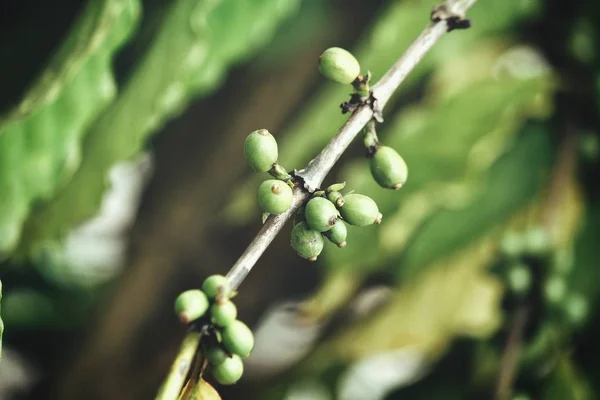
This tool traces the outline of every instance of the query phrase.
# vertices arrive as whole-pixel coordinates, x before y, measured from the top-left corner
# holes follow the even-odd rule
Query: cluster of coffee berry
[[[375,201],[364,195],[353,193],[343,195],[338,191],[344,188],[345,183],[339,183],[330,186],[325,190],[315,192],[310,200],[303,206],[298,209],[291,235],[291,244],[298,255],[311,261],[315,261],[324,247],[324,237],[341,248],[346,247],[347,228],[345,223],[356,226],[365,226],[382,223],[382,216]]]
[[[347,229],[345,223],[358,226],[365,226],[381,222],[382,216],[375,202],[367,196],[353,193],[343,195],[339,192],[344,188],[345,183],[331,185],[325,190],[317,190],[311,197],[297,212],[291,237],[291,245],[301,257],[314,261],[322,251],[325,237],[340,248],[346,245]],[[282,214],[291,207],[293,199],[294,178],[278,162],[278,145],[272,134],[267,129],[259,129],[249,134],[244,143],[244,155],[250,166],[257,172],[268,172],[274,179],[266,180],[259,186],[257,200],[260,207],[263,211],[263,221],[271,214]],[[343,84],[352,84],[354,91],[351,100],[348,104],[356,106],[362,104],[373,104],[372,94],[368,86],[371,76],[370,72],[364,76],[360,75],[360,66],[354,55],[343,49],[335,47],[326,50],[320,57],[319,68],[322,74],[328,78]],[[382,187],[397,190],[407,181],[408,169],[404,160],[393,148],[384,146],[379,142],[375,129],[375,121],[370,121],[365,130],[364,144],[367,149],[371,173],[375,181]]]
[[[235,293],[231,288],[226,277],[219,275],[214,275],[207,278],[204,282],[201,289],[188,290],[180,294],[175,300],[175,311],[181,321],[186,324],[191,324],[204,334],[202,341],[202,352],[210,367],[211,372],[215,380],[221,384],[228,385],[236,383],[241,377],[244,369],[242,359],[249,356],[254,346],[254,335],[247,325],[237,319],[237,308],[231,300]]]
[[[295,224],[291,236],[291,245],[301,257],[314,261],[322,251],[324,244],[324,236],[339,247],[344,247],[346,243],[347,229],[344,222],[358,226],[364,226],[381,222],[382,216],[375,202],[367,196],[351,193],[344,196],[339,191],[344,188],[345,183],[333,184],[325,190],[317,190],[304,206],[300,207],[295,217]],[[277,162],[278,153],[276,140],[265,128],[252,132],[246,139],[244,148],[245,157],[252,168],[257,171],[268,172],[278,179],[270,179],[265,181],[259,186],[257,200],[259,205],[266,215],[273,214],[280,214],[288,210],[292,205],[294,183],[291,176]]]

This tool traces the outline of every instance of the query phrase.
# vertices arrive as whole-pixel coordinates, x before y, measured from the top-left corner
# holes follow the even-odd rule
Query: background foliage
[[[318,56],[329,45],[348,47],[377,80],[424,27],[435,0],[374,1],[224,0],[137,0],[65,1],[58,8],[35,0],[0,6],[0,235],[1,321],[4,351],[0,369],[0,398],[151,398],[184,335],[171,310],[173,297],[210,274],[226,272],[257,231],[261,220],[254,193],[260,180],[244,165],[241,142],[250,131],[265,127],[275,134],[280,146],[280,161],[287,169],[301,168],[320,150],[345,119],[337,106],[347,98],[348,88],[322,81],[316,67]],[[327,181],[348,181],[348,188],[374,197],[385,217],[381,226],[350,230],[347,248],[327,247],[315,265],[296,258],[289,246],[289,227],[267,252],[242,287],[237,302],[242,318],[256,327],[257,349],[246,365],[246,378],[233,388],[218,388],[223,398],[300,399],[490,398],[502,392],[501,377],[515,373],[503,398],[594,399],[600,370],[596,359],[598,294],[596,276],[599,230],[598,187],[600,64],[597,50],[600,6],[582,2],[563,5],[535,0],[478,1],[469,14],[474,27],[445,36],[409,77],[387,107],[378,137],[401,153],[410,167],[409,181],[399,193],[380,189],[371,179],[361,145],[352,146]],[[514,352],[516,364],[505,361]]]

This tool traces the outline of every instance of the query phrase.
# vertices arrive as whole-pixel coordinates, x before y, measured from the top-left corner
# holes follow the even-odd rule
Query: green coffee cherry
[[[259,186],[257,199],[260,207],[266,212],[272,214],[280,214],[288,210],[292,204],[293,192],[291,188],[283,181],[271,179],[265,181]]]
[[[246,139],[244,145],[244,155],[250,166],[258,172],[266,172],[277,162],[278,156],[278,148],[276,140],[268,130],[264,129],[259,129],[249,134]]]
[[[208,361],[208,362],[214,366],[220,365],[222,363],[228,358],[230,357],[228,353],[225,350],[218,346],[210,346],[204,350],[203,355]]]
[[[500,247],[502,252],[506,255],[510,257],[516,257],[520,256],[523,252],[525,247],[523,235],[515,231],[508,231],[503,235]]]
[[[235,321],[237,317],[237,309],[234,303],[230,300],[226,300],[221,302],[217,302],[211,306],[210,310],[212,323],[216,325],[221,327],[225,327],[229,325]]]
[[[305,215],[306,221],[312,230],[319,232],[324,232],[330,230],[335,225],[338,215],[338,211],[333,203],[327,199],[322,197],[313,197],[307,204],[305,210]]]
[[[548,302],[555,305],[560,303],[564,298],[566,294],[567,290],[566,282],[563,277],[557,275],[553,275],[548,278],[544,285],[544,293],[546,298]]]
[[[300,222],[294,226],[291,235],[291,245],[298,254],[300,256],[311,261],[315,261],[322,250],[324,245],[324,240],[322,236],[319,232],[312,230],[306,222]]]
[[[380,146],[370,159],[370,169],[373,177],[380,186],[396,190],[400,189],[406,181],[408,176],[408,168],[406,163],[404,160],[393,148],[385,146]]]
[[[231,292],[231,288],[227,279],[227,278],[221,275],[212,275],[204,281],[202,286],[202,290],[206,295],[209,299],[213,299],[218,296],[224,298],[228,298]]]
[[[382,214],[379,212],[377,204],[369,197],[364,195],[352,193],[344,196],[344,205],[339,208],[341,214],[344,220],[351,225],[360,226],[366,226],[375,223],[380,224],[382,219]]]
[[[226,359],[220,364],[212,368],[212,374],[217,382],[223,385],[230,385],[236,383],[241,377],[243,373],[243,363],[240,357],[234,354],[232,357]]]
[[[239,320],[238,319],[222,330],[222,338],[223,344],[226,350],[241,357],[245,357],[249,356],[254,346],[254,336],[249,327]]]
[[[207,311],[209,304],[207,297],[201,290],[194,289],[196,290],[188,290],[180,294],[175,301],[175,311],[179,318],[184,323],[188,323],[202,317]]]
[[[350,52],[338,47],[331,47],[321,54],[319,61],[319,70],[325,77],[342,84],[350,84],[357,78],[360,73],[360,66],[357,60]]]
[[[324,232],[324,236],[329,240],[340,248],[346,247],[347,228],[345,224],[341,219],[337,219],[335,224],[331,230]]]
[[[581,325],[585,320],[588,314],[589,307],[588,306],[588,302],[580,293],[575,293],[568,296],[563,305],[566,316],[569,322],[574,325]]]
[[[531,254],[537,255],[541,255],[549,251],[552,245],[550,236],[546,230],[540,227],[533,227],[528,230],[525,234],[524,241],[525,239],[525,250]]]
[[[531,285],[531,273],[529,269],[526,265],[519,263],[512,265],[509,268],[507,279],[508,281],[508,285],[512,291],[518,294],[523,294],[527,292]]]

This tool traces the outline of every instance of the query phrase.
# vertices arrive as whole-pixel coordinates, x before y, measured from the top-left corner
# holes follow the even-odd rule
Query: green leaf
[[[203,379],[200,380],[193,388],[188,399],[189,400],[222,400],[219,394],[214,387],[207,382]]]
[[[180,114],[189,101],[199,96],[208,94],[220,83],[227,69],[265,43],[271,38],[277,25],[293,11],[298,4],[297,0],[283,0],[273,1],[221,0],[213,1],[182,0],[172,3],[154,39],[153,44],[128,81],[118,99],[100,117],[90,131],[84,144],[82,164],[72,180],[59,195],[33,215],[26,225],[26,237],[28,242],[40,245],[60,239],[74,225],[91,216],[98,208],[105,185],[106,174],[111,166],[136,154],[141,149],[149,135],[161,127],[167,120]]]
[[[467,206],[452,210],[442,210],[429,219],[417,233],[407,247],[402,257],[402,264],[401,275],[412,274],[423,265],[465,245],[477,237],[506,221],[536,196],[542,189],[547,180],[553,158],[553,153],[549,143],[548,132],[543,126],[528,126],[521,133],[520,140],[515,143],[514,149],[497,162],[484,177],[479,188]]]
[[[50,294],[39,291],[35,289],[23,287],[19,287],[5,294],[3,302],[3,316],[4,320],[13,331],[20,329],[34,328],[42,326],[51,326],[61,316],[57,310],[57,304]]]
[[[595,398],[592,392],[589,384],[584,378],[568,355],[564,353],[560,355],[556,366],[550,375],[545,379],[540,398],[551,400],[585,400]]]
[[[500,305],[503,291],[501,283],[486,271],[486,267],[495,255],[489,246],[490,238],[484,238],[450,257],[439,259],[433,263],[417,277],[403,282],[395,292],[387,305],[367,319],[360,320],[339,333],[315,352],[314,357],[328,363],[332,362],[335,358],[351,361],[358,360],[369,355],[404,348],[416,349],[428,359],[434,359],[440,355],[454,337],[461,335],[473,337],[487,337],[500,326],[501,318]],[[309,359],[307,365],[313,365],[313,360]]]
[[[0,197],[0,253],[9,253],[16,245],[20,237],[22,226],[34,202],[50,198],[55,193],[58,186],[65,183],[77,168],[81,159],[80,143],[86,131],[99,113],[114,99],[116,92],[114,79],[111,72],[112,56],[133,32],[140,12],[140,5],[138,0],[107,0],[103,1],[91,1],[79,18],[65,41],[47,67],[17,106],[0,120],[0,186],[2,190]]]
[[[97,300],[98,293],[81,290],[60,290],[42,289],[25,286],[18,286],[3,294],[2,301],[2,318],[5,324],[10,327],[11,332],[27,331],[39,329],[51,329],[68,330],[78,326],[90,316],[90,310]]]

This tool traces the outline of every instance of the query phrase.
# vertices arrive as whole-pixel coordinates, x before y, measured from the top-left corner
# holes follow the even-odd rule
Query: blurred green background
[[[172,312],[173,299],[183,290],[196,287],[210,274],[227,272],[261,226],[254,190],[267,175],[253,174],[243,158],[243,140],[253,129],[268,128],[279,141],[281,164],[288,169],[301,168],[317,154],[346,119],[338,105],[348,99],[350,88],[325,81],[318,73],[318,56],[330,45],[350,49],[376,82],[426,25],[435,0],[102,0],[50,2],[28,0],[0,3],[0,241],[1,316],[4,324],[0,378],[0,399],[152,399],[186,332]],[[346,249],[328,245],[316,264],[297,257],[289,246],[290,225],[274,242],[241,287],[236,302],[242,319],[255,329],[257,345],[241,382],[231,387],[217,387],[224,399],[341,400],[419,399],[592,399],[600,393],[598,268],[600,233],[599,173],[600,3],[532,0],[479,0],[468,13],[474,27],[445,36],[407,78],[384,111],[385,122],[377,127],[380,140],[403,155],[411,170],[407,184],[398,192],[381,189],[372,180],[360,141],[348,149],[325,183],[348,181],[347,189],[374,197],[385,217],[382,225],[350,230]]]

